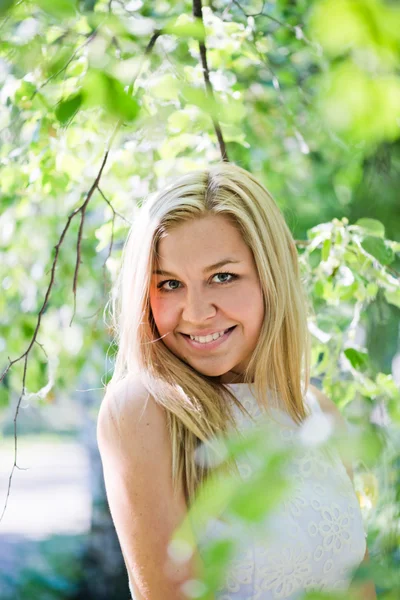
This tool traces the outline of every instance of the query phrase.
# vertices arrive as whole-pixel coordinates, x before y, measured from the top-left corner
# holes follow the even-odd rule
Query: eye
[[[168,292],[172,291],[177,288],[168,289],[163,286],[168,283],[168,284],[172,282],[173,283],[180,283],[176,280],[173,280],[169,279],[171,280],[167,280],[160,282],[157,286],[157,288],[164,292]]]
[[[229,283],[235,279],[237,279],[238,276],[232,273],[226,272],[222,272],[224,273],[218,273],[213,276],[214,277],[221,276],[226,276],[226,275],[230,277],[230,279],[221,282],[219,282],[223,284],[225,283]]]
[[[167,285],[172,283],[177,284],[181,283],[178,280],[170,279],[169,280],[165,280],[158,283],[157,288],[162,292],[168,293],[179,289],[178,287],[174,287],[169,289],[164,287],[166,283]],[[238,275],[228,272],[218,273],[214,274],[212,278],[219,276],[228,276],[229,278],[228,280],[222,281],[218,284],[222,285],[230,283],[239,277]]]

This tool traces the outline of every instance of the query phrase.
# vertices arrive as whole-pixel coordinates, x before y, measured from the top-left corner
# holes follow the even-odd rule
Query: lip
[[[184,335],[203,336],[204,337],[215,333],[219,333],[228,329],[235,326],[229,326],[231,327],[226,327],[222,329],[218,330],[212,329],[205,330],[189,334],[183,333],[185,332],[179,332],[182,333]]]
[[[184,334],[181,334],[186,341],[192,349],[207,351],[212,350],[222,345],[230,336],[236,328],[234,325],[233,329],[229,329],[225,334],[217,339],[210,342],[204,343],[197,342]]]

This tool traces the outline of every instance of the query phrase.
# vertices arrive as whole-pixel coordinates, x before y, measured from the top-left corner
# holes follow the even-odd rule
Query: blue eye
[[[176,287],[169,289],[165,288],[164,285],[168,283],[174,282],[179,284],[179,281],[174,279],[168,279],[170,280],[165,280],[160,282],[157,286],[158,289],[162,292],[168,293],[180,288]],[[224,272],[220,273],[213,274],[213,278],[217,276],[219,276],[223,275],[224,276],[229,275],[230,279],[223,281],[220,282],[219,285],[224,285],[230,283],[239,277],[238,275],[228,272]]]

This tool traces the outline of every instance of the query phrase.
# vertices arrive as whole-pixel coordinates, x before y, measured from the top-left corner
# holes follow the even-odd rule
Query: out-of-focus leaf
[[[177,78],[170,74],[166,74],[154,79],[149,87],[151,93],[154,97],[163,99],[168,100],[174,100],[178,97],[179,89],[179,84]]]
[[[367,49],[376,54],[383,60],[390,64],[395,64],[395,58],[398,51],[398,43],[400,27],[400,6],[380,0],[322,0],[314,4],[310,20],[311,35],[315,37],[328,53],[334,56],[340,55],[359,48]]]
[[[54,76],[65,68],[68,62],[71,58],[73,52],[71,48],[67,47],[68,48],[61,48],[60,52],[49,62],[47,68],[47,72],[48,76]]]
[[[72,17],[76,15],[77,5],[76,0],[36,0],[36,4],[43,10],[53,16],[59,18]]]
[[[367,466],[372,466],[378,462],[384,445],[384,441],[381,435],[378,430],[374,428],[371,428],[367,430],[362,432],[360,436],[359,443],[359,448],[360,456],[362,456]]]
[[[127,94],[123,86],[117,79],[102,71],[97,71],[92,69],[86,74],[84,85],[85,105],[92,106],[102,106],[107,112],[115,117],[124,121],[133,121],[137,116],[139,112],[139,106],[135,98]]]
[[[400,308],[400,288],[393,290],[385,290],[384,294],[387,301],[389,303]]]
[[[319,104],[324,118],[342,135],[346,137],[352,145],[358,143],[365,143],[372,145],[387,140],[393,141],[399,137],[400,99],[400,79],[396,74],[384,73],[372,76],[357,64],[348,59],[334,66],[326,75],[326,79],[320,90]]]
[[[322,260],[324,261],[328,260],[329,255],[330,253],[331,245],[331,241],[332,240],[328,239],[324,241],[322,249],[321,256]]]
[[[12,6],[14,4],[14,0],[0,0],[0,15],[4,15]]]
[[[163,32],[180,37],[189,37],[198,40],[204,40],[205,35],[204,26],[201,19],[184,14],[175,19],[171,20],[162,26]]]
[[[378,237],[383,238],[385,234],[385,228],[383,224],[379,221],[375,219],[367,218],[361,218],[356,221],[355,225],[359,226],[368,232],[370,236],[374,236]]]
[[[390,264],[394,259],[394,254],[390,247],[388,247],[382,239],[372,236],[368,236],[362,240],[361,244],[365,251],[376,258],[381,264],[386,265]]]
[[[368,354],[360,351],[354,348],[346,348],[344,351],[345,356],[347,357],[351,364],[353,368],[360,370],[365,369],[368,365]]]
[[[61,102],[58,106],[55,112],[57,118],[63,125],[69,121],[69,120],[79,109],[81,107],[83,98],[82,93],[79,93],[73,96],[72,96],[66,100]]]
[[[224,570],[235,552],[235,544],[234,540],[228,539],[217,539],[208,545],[205,549],[203,556],[204,563],[207,565],[206,579],[205,583],[212,589],[215,589],[223,582]]]

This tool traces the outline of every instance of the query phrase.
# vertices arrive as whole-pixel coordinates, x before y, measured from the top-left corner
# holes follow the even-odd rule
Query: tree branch
[[[113,214],[112,219],[112,225],[110,242],[109,247],[108,254],[103,264],[103,271],[104,289],[104,293],[106,293],[106,265],[107,261],[111,255],[112,251],[114,236],[114,231],[115,217],[118,216],[125,221],[130,225],[131,223],[122,215],[116,211],[99,186],[97,186],[98,191],[104,200],[109,206],[111,209]]]
[[[207,53],[205,43],[199,39],[199,49],[202,66],[206,89],[206,92],[215,104],[215,99],[212,86],[210,81],[209,72],[207,61]],[[229,160],[226,149],[225,141],[224,141],[220,125],[215,116],[212,116],[212,120],[219,145],[223,162],[229,162]],[[204,28],[204,25],[202,11],[202,0],[193,0],[193,13],[194,17],[199,18]]]
[[[12,477],[15,468],[22,469],[17,464],[17,419],[21,403],[26,391],[25,385],[26,383],[27,363],[30,352],[34,343],[38,343],[36,339],[40,326],[42,316],[47,306],[54,283],[55,279],[55,271],[61,246],[73,219],[80,212],[80,222],[77,240],[77,254],[73,281],[74,309],[70,324],[71,325],[76,309],[76,293],[79,270],[79,266],[81,262],[81,246],[86,210],[95,190],[99,188],[99,184],[109,156],[110,150],[116,135],[123,124],[123,120],[119,120],[116,125],[108,143],[97,175],[86,196],[84,202],[69,215],[65,226],[55,247],[55,254],[51,269],[50,282],[48,286],[42,306],[39,312],[36,325],[31,342],[23,354],[16,359],[12,360],[9,357],[9,364],[4,370],[0,377],[0,384],[3,380],[12,366],[21,360],[24,360],[24,366],[22,382],[22,390],[18,400],[14,418],[14,463],[10,474],[5,504],[0,519],[0,523],[5,513],[10,493]],[[145,50],[144,57],[148,56],[152,50],[157,39],[162,34],[161,30],[157,30],[152,36]],[[133,79],[129,87],[129,93],[132,93],[135,81],[140,71],[140,69]]]

